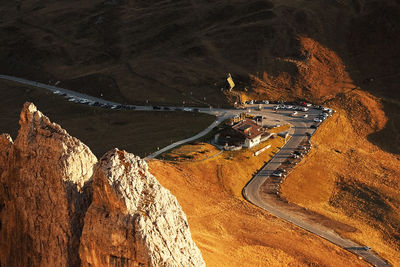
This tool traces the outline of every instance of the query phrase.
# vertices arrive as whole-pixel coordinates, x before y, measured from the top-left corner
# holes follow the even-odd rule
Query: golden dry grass
[[[162,154],[161,157],[163,160],[178,161],[188,161],[186,162],[199,161],[204,160],[213,156],[221,152],[217,148],[213,146],[209,146],[208,144],[204,143],[193,143],[191,144],[187,144],[179,147],[167,153]]]
[[[267,130],[271,133],[278,133],[289,130],[290,129],[290,125],[288,124],[286,124],[279,127],[277,127]]]
[[[285,62],[280,72],[264,72],[263,79],[254,77],[254,91],[249,93],[251,98],[288,99],[303,99],[335,108],[339,113],[327,121],[313,138],[314,147],[310,154],[288,177],[282,187],[283,195],[290,201],[322,214],[330,218],[347,224],[357,229],[354,233],[347,232],[342,234],[373,248],[394,265],[400,265],[400,176],[400,157],[399,112],[400,106],[398,90],[394,86],[397,81],[395,75],[387,76],[388,73],[394,73],[396,58],[390,45],[378,39],[370,40],[370,45],[377,51],[379,46],[386,49],[370,58],[370,52],[360,43],[356,47],[352,42],[348,47],[330,46],[325,42],[309,36],[298,35],[300,50],[313,55],[306,60],[298,60],[291,58],[279,58],[279,62]],[[379,12],[385,9],[380,6],[372,11],[368,19],[373,20],[375,15],[380,18]],[[359,55],[356,60],[347,53],[346,49]],[[359,35],[357,27],[353,27],[353,37]],[[390,10],[385,22],[393,21]],[[373,78],[380,73],[385,79]],[[371,23],[379,28],[383,25]],[[387,56],[387,63],[381,64]],[[369,31],[366,26],[364,34]],[[379,57],[379,62],[373,60]]]
[[[244,200],[241,194],[242,189],[252,176],[270,157],[283,143],[283,139],[278,137],[262,144],[256,148],[235,152],[225,152],[217,157],[206,161],[190,163],[170,163],[154,160],[149,162],[150,170],[164,186],[170,190],[177,198],[187,215],[193,239],[199,247],[208,266],[297,266],[301,265],[350,266],[366,266],[364,262],[359,260],[353,255],[333,245],[326,241],[285,222],[250,204]],[[257,157],[253,156],[253,152],[269,143],[273,146]],[[212,150],[210,145],[202,144],[203,149]],[[179,151],[185,149],[180,147]]]
[[[392,154],[384,152],[367,141],[365,136],[373,130],[383,126],[384,118],[378,118],[383,115],[378,103],[361,92],[356,92],[354,97],[362,104],[357,105],[353,100],[352,113],[341,110],[332,118],[327,120],[312,139],[314,147],[308,157],[296,167],[294,172],[289,175],[282,187],[283,196],[290,201],[322,214],[335,220],[343,222],[358,229],[355,233],[346,232],[342,234],[363,244],[371,247],[395,266],[400,264],[400,244],[399,231],[400,223],[399,218],[400,208],[400,169],[399,158]],[[365,116],[371,116],[367,125],[365,123]]]

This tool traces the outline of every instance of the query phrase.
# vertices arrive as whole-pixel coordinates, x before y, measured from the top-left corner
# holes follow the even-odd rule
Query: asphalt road
[[[321,112],[315,109],[311,109],[306,112],[299,112],[299,116],[290,117],[291,111],[284,111],[280,110],[277,112],[272,111],[273,104],[262,105],[262,110],[257,110],[258,105],[249,105],[247,111],[253,114],[266,116],[271,123],[279,124],[290,123],[291,127],[290,132],[291,138],[279,152],[252,178],[243,190],[243,195],[248,201],[280,218],[290,222],[335,244],[361,257],[366,261],[375,266],[389,266],[388,263],[377,255],[371,250],[366,250],[365,247],[350,240],[343,238],[332,230],[321,225],[314,221],[308,221],[302,214],[298,214],[283,206],[276,203],[275,198],[260,197],[260,188],[269,177],[289,156],[298,146],[301,142],[307,138],[306,132],[312,134],[316,131],[310,128],[313,118]],[[217,120],[204,130],[195,136],[179,141],[151,154],[147,159],[153,158],[166,151],[183,144],[197,139],[207,134],[216,126],[226,119],[230,118],[243,112],[245,110],[231,109],[198,108],[199,112],[207,113],[216,116]],[[41,88],[55,92],[60,92],[66,94],[66,97],[72,97],[76,99],[85,99],[94,102],[110,105],[121,105],[118,103],[87,95],[59,87],[45,84],[16,77],[5,75],[0,75],[0,79],[3,79]],[[142,111],[163,111],[161,110],[154,110],[152,106],[126,105]],[[181,109],[184,107],[167,107],[172,111],[176,108]],[[300,116],[304,114],[308,114],[308,119]],[[196,108],[189,108],[191,112]]]
[[[280,202],[278,203],[276,197],[267,197],[261,198],[260,193],[261,186],[269,179],[271,179],[270,175],[282,164],[299,145],[304,140],[307,138],[305,134],[309,130],[310,122],[293,119],[289,122],[293,125],[294,132],[291,139],[286,144],[250,181],[243,189],[243,195],[248,201],[278,217],[290,222],[333,243],[361,257],[374,266],[390,266],[387,262],[381,258],[371,250],[366,250],[365,247],[341,236],[330,229],[314,221],[310,221],[304,218],[304,213],[298,213],[287,207]]]
[[[154,158],[163,153],[176,147],[186,143],[189,142],[199,139],[199,138],[204,136],[210,132],[211,132],[213,128],[217,126],[226,119],[230,116],[222,115],[216,118],[218,119],[216,120],[209,126],[201,132],[194,136],[183,140],[178,141],[168,146],[153,153],[145,158],[146,160]]]

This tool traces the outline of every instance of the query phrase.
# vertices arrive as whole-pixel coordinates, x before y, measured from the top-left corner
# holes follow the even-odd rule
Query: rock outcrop
[[[93,179],[93,201],[86,214],[81,241],[80,255],[84,266],[112,265],[121,266],[135,266],[132,262],[138,262],[139,266],[205,266],[200,252],[192,240],[185,214],[174,196],[166,189],[161,186],[154,176],[148,172],[148,167],[145,161],[129,153],[115,149],[105,154],[100,160],[95,169]]]
[[[92,176],[93,166],[97,161],[96,157],[91,153],[90,149],[77,139],[70,136],[58,125],[53,123],[30,103],[26,103],[21,113],[20,120],[20,128],[17,139],[12,143],[11,138],[3,135],[2,139],[1,156],[3,160],[1,179],[1,211],[0,215],[1,223],[0,235],[1,249],[1,266],[63,266],[79,264],[78,250],[82,217],[88,204],[83,196],[82,187]]]
[[[8,156],[11,145],[12,147],[13,142],[11,136],[8,134],[1,134],[0,137],[0,178],[4,169],[5,169]]]
[[[124,151],[113,150],[107,153],[99,162],[86,145],[70,135],[58,125],[53,123],[30,103],[26,103],[21,113],[20,123],[21,127],[15,142],[6,133],[0,136],[0,266],[192,266],[200,266],[205,265],[200,252],[192,240],[185,215],[174,197],[148,172],[146,162]]]

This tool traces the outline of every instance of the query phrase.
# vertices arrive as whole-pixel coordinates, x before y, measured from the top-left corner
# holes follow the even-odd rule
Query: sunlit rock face
[[[21,127],[15,142],[6,134],[0,135],[0,266],[121,266],[191,266],[201,266],[205,265],[200,252],[192,240],[186,217],[174,196],[159,184],[155,177],[148,172],[146,163],[133,155],[116,149],[109,152],[98,162],[88,147],[77,139],[71,136],[57,124],[53,123],[30,103],[26,103],[21,113],[20,120]]]
[[[145,161],[129,153],[115,149],[105,154],[100,160],[95,169],[93,179],[93,201],[87,212],[81,240],[80,254],[84,265],[124,264],[130,266],[135,266],[133,262],[148,266],[205,266],[200,252],[192,240],[186,217],[176,199],[169,191],[161,186],[154,176],[148,172],[148,167]]]

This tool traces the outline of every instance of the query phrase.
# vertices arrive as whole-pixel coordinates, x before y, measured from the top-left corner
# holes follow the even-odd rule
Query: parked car
[[[304,113],[303,118],[308,118],[308,114],[305,114]]]
[[[282,175],[282,172],[276,171],[274,171],[271,176],[278,177],[282,177],[283,173]]]
[[[276,171],[283,173],[287,173],[287,170],[280,168],[279,167]]]
[[[317,117],[312,120],[315,122],[321,122],[323,121],[319,118]]]

